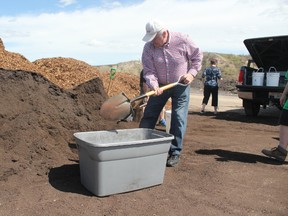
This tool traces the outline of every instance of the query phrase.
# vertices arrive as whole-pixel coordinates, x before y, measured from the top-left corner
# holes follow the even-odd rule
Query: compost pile
[[[80,131],[102,130],[124,128],[137,127],[136,122],[113,122],[102,119],[99,113],[100,106],[108,97],[105,87],[109,85],[109,72],[100,74],[95,67],[89,65],[84,62],[69,58],[60,58],[40,59],[32,63],[23,56],[19,54],[6,51],[0,38],[0,95],[1,99],[0,114],[0,123],[1,127],[0,136],[0,181],[7,181],[9,177],[14,175],[23,176],[46,176],[51,168],[60,164],[64,164],[68,161],[77,161],[78,159],[73,133]],[[122,73],[114,79],[110,95],[117,94],[122,90],[127,92],[131,96],[137,95],[139,91],[138,86],[138,77]]]

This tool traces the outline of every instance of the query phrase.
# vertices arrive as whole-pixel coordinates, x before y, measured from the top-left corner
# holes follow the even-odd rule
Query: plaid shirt
[[[164,46],[159,48],[155,48],[152,42],[147,42],[144,47],[142,55],[142,61],[144,72],[144,77],[146,81],[148,86],[153,89],[162,85],[177,82],[179,77],[187,73],[191,73],[195,77],[201,68],[201,66],[203,55],[199,48],[196,45],[190,38],[179,33],[173,32],[169,32],[169,37],[168,41]]]

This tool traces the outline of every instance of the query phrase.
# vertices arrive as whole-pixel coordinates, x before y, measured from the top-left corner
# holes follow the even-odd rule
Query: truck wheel
[[[244,109],[247,116],[257,116],[260,110],[260,104],[256,103],[252,103],[254,102],[248,100],[244,100],[243,103]]]

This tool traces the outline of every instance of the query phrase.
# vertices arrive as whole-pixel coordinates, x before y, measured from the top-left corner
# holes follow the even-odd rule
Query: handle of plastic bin
[[[270,67],[268,72],[277,72],[276,68],[272,66],[273,67]],[[274,71],[271,71],[272,68]]]
[[[264,72],[264,68],[260,67],[261,68],[258,68],[256,72]]]

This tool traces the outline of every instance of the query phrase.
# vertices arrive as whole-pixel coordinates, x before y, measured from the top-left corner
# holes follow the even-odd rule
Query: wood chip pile
[[[31,71],[36,72],[41,74],[54,83],[60,87],[66,89],[70,89],[75,87],[80,84],[92,79],[98,77],[102,80],[104,86],[105,92],[108,92],[109,82],[110,86],[109,96],[117,95],[121,92],[123,92],[130,98],[134,97],[139,95],[139,76],[130,74],[123,72],[116,73],[116,75],[114,79],[110,81],[109,75],[110,71],[102,72],[100,73],[97,68],[86,63],[82,61],[71,58],[64,58],[60,57],[54,58],[45,58],[41,59],[31,62],[22,55],[17,53],[10,52],[5,50],[5,47],[0,37],[0,68],[8,70],[18,70]]]
[[[0,68],[2,68],[8,70],[23,70],[27,71],[40,72],[40,71],[39,67],[31,62],[22,55],[20,54],[7,51],[6,51],[3,43],[0,37]]]
[[[99,77],[99,73],[97,69],[92,67],[88,64],[82,61],[77,60],[70,58],[65,58],[60,57],[56,58],[45,58],[37,60],[33,62],[40,69],[40,73],[54,83],[63,88],[68,89],[72,88],[80,84],[96,77]]]

